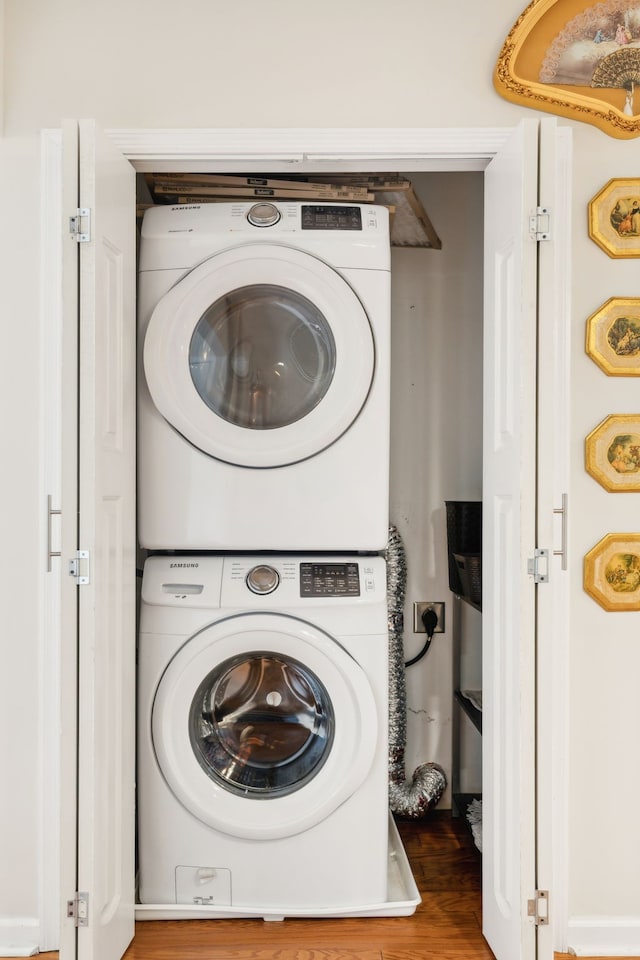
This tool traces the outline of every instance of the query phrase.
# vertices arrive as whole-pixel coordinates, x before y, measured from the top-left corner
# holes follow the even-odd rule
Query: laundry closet
[[[188,914],[189,902],[217,916],[359,915],[412,913],[418,898],[415,885],[386,875],[403,854],[394,826],[388,827],[388,728],[407,722],[389,689],[385,567],[372,556],[386,547],[390,523],[402,530],[411,578],[405,617],[408,660],[427,635],[414,632],[413,602],[427,599],[442,604],[440,644],[411,672],[411,753],[440,754],[430,776],[439,780],[420,802],[436,805],[446,782],[439,770],[451,771],[451,630],[446,634],[446,610],[459,633],[446,575],[448,560],[443,537],[444,501],[481,497],[483,184],[481,174],[402,176],[343,177],[326,172],[327,185],[301,182],[295,202],[295,181],[254,176],[241,188],[222,175],[146,176],[155,204],[140,204],[138,296],[138,537],[144,560],[138,654],[138,819],[139,919]],[[465,648],[478,687],[481,682],[481,632]],[[463,755],[481,796],[480,741]],[[447,237],[445,249],[425,211],[435,196]],[[313,879],[301,886],[289,864],[314,862]],[[381,205],[374,184],[383,184],[403,209]],[[389,414],[394,465],[389,493]],[[464,453],[448,458],[446,438]],[[307,637],[311,625],[329,636]],[[219,190],[218,202],[197,196]],[[395,682],[403,657],[389,671]]]
[[[408,777],[419,762],[435,761],[451,776],[453,692],[452,685],[452,635],[460,626],[460,606],[449,590],[445,501],[482,499],[488,484],[499,512],[489,525],[489,614],[493,628],[488,635],[490,660],[500,660],[499,675],[489,670],[492,700],[500,701],[498,721],[484,738],[492,796],[516,798],[524,821],[506,823],[510,840],[501,857],[521,848],[519,871],[530,871],[533,857],[532,837],[522,835],[523,823],[534,824],[525,809],[532,803],[533,764],[531,749],[533,591],[520,559],[533,541],[533,493],[527,482],[535,468],[535,362],[536,241],[521,225],[537,198],[536,125],[499,138],[510,145],[503,161],[499,146],[487,172],[487,158],[443,172],[441,160],[432,172],[404,167],[442,242],[442,249],[391,248],[391,341],[390,518],[404,538],[408,565],[404,634],[407,659],[415,655],[425,636],[413,631],[413,602],[444,603],[444,633],[435,635],[429,653],[408,671]],[[131,605],[119,588],[125,567],[131,564],[131,530],[114,497],[99,490],[111,472],[100,468],[102,453],[91,455],[91,436],[101,436],[90,416],[107,416],[105,457],[122,454],[120,423],[132,413],[120,397],[119,376],[130,361],[119,367],[111,359],[130,348],[130,308],[117,313],[114,338],[103,353],[98,342],[105,330],[96,323],[94,340],[81,323],[80,368],[85,390],[108,401],[104,411],[85,403],[80,389],[80,500],[83,504],[83,469],[94,497],[96,519],[86,536],[96,544],[93,559],[77,555],[78,584],[82,584],[88,558],[96,570],[108,570],[108,584],[97,578],[93,604],[83,613],[80,590],[80,633],[99,655],[83,667],[80,653],[80,732],[79,863],[93,873],[99,868],[101,840],[93,826],[101,816],[87,817],[92,795],[100,804],[100,783],[133,747],[125,713],[117,730],[108,732],[110,764],[83,766],[82,753],[94,743],[110,685],[122,704],[129,694],[114,683],[131,661],[127,636],[131,622],[119,619]],[[479,733],[463,723],[458,758],[464,791],[479,792],[483,782]],[[487,648],[487,629],[482,640],[479,611],[465,612],[465,667],[471,686],[481,685],[481,643]],[[115,242],[97,242],[87,257],[107,255],[106,288],[116,294],[103,300],[94,295],[95,309],[118,301],[122,263],[133,264],[131,253],[119,256]],[[104,625],[97,620],[100,609],[110,610],[111,639],[123,628],[121,652],[109,651],[101,673]],[[126,860],[132,858],[133,837],[130,824],[108,824],[119,833]],[[517,909],[511,919],[511,937],[521,938],[521,919]],[[101,374],[115,375],[116,389],[100,391]],[[122,462],[124,487],[130,488],[131,457]],[[493,877],[494,861],[491,855],[484,860],[485,883]],[[96,712],[96,724],[83,727],[83,711]],[[492,425],[491,442],[488,447],[482,419]],[[522,649],[513,656],[514,628]],[[490,823],[490,854],[497,827]],[[81,222],[88,206],[81,201],[78,214]],[[93,831],[94,840],[88,846],[82,834]],[[446,809],[451,799],[448,791],[439,805]],[[513,437],[515,449],[503,454]],[[510,723],[508,738],[500,724]],[[108,216],[95,224],[103,230]],[[506,658],[500,654],[509,639]],[[120,858],[118,869],[129,870]]]
[[[235,558],[235,577],[246,576],[249,585],[255,569],[279,589],[287,569],[278,553],[303,554],[305,568],[330,557],[338,571],[345,552],[353,567],[374,570],[366,554],[384,550],[389,524],[396,527],[405,551],[404,643],[406,660],[418,660],[407,673],[405,778],[426,760],[446,771],[448,782],[428,800],[465,817],[468,799],[482,794],[480,727],[459,711],[452,692],[452,636],[467,684],[478,696],[483,683],[481,616],[451,593],[444,502],[482,499],[483,175],[480,172],[347,175],[327,171],[310,179],[324,181],[355,199],[377,182],[392,190],[402,209],[380,207],[380,194],[369,193],[370,206],[321,198],[325,184],[301,183],[298,201],[286,173],[250,176],[234,203],[226,198],[234,177],[138,175],[138,528],[143,557],[154,553],[174,591],[172,602],[189,606],[193,598],[179,591],[203,591],[196,571],[208,562],[196,554],[255,554]],[[174,764],[161,741],[171,739],[170,728],[188,725],[174,715],[153,723],[155,736],[138,732],[139,917],[174,916],[153,906],[175,899],[184,911],[193,893],[195,902],[225,916],[225,903],[242,913],[243,857],[233,856],[234,847],[247,841],[246,811],[228,830],[240,840],[213,833],[223,820],[207,814],[204,796],[194,807],[188,797],[186,819],[171,797],[158,800],[167,785],[157,782],[157,762],[182,805],[191,788],[186,767]],[[316,308],[307,322],[314,332],[313,360],[304,351],[300,323],[307,299],[294,300],[292,328],[278,348],[276,374],[290,377],[302,369],[306,381],[320,382],[327,361],[322,309],[340,341],[335,373],[341,414],[335,429],[331,405],[325,402],[319,443],[306,414],[301,420],[305,450],[291,455],[292,441],[264,428],[289,418],[276,410],[273,390],[261,372],[248,373],[260,340],[257,328],[270,322],[271,304],[264,299],[300,287]],[[302,897],[310,914],[329,909],[320,890],[336,897],[335,881],[323,880],[324,861],[332,873],[361,810],[375,808],[382,794],[386,806],[388,774],[386,736],[379,736],[376,762],[385,781],[341,810],[352,826],[344,832],[336,817],[327,819],[322,853],[307,851],[305,832],[288,841],[296,857],[316,862],[316,893],[307,888]],[[150,562],[143,581],[143,623],[139,641],[138,725],[151,711],[149,618],[156,631],[180,632],[175,610],[162,610],[157,570]],[[365,820],[361,853],[356,846],[343,860],[348,887],[358,902],[375,903],[365,892],[377,871],[374,854],[387,825]],[[308,250],[346,277],[368,316],[374,353],[367,359],[369,334],[348,298],[334,304],[326,298],[322,265],[310,281],[298,278],[300,252]],[[270,893],[252,883],[253,910],[259,915],[274,900],[297,916],[298,887],[285,894],[279,873],[271,876]],[[207,823],[189,858],[179,842],[170,846],[168,869],[160,852],[169,833],[192,833],[192,815]],[[224,869],[176,867],[174,859],[194,863],[199,847],[230,848]],[[441,603],[439,631],[425,655],[426,636],[414,605]],[[180,382],[179,359],[198,344],[198,359],[189,363],[198,396],[194,405]],[[389,914],[413,912],[415,891],[399,886]],[[218,436],[217,422],[237,417],[245,432],[239,441]],[[209,432],[197,423],[196,405],[207,389]],[[358,622],[358,611],[337,599],[340,622]],[[256,832],[250,873],[260,874],[261,834]],[[262,599],[262,609],[287,605],[281,592]],[[233,372],[220,374],[220,361],[206,361],[221,348]],[[280,862],[291,856],[282,845],[265,845]],[[278,313],[272,337],[290,322],[289,312]],[[217,191],[222,195],[209,204],[197,194]],[[188,743],[173,747],[176,756],[192,754]],[[372,731],[360,730],[359,754]],[[351,248],[371,246],[372,254],[353,254]],[[351,863],[358,858],[364,876],[357,878]],[[452,800],[451,783],[467,803]],[[390,336],[384,318],[390,296]],[[239,302],[239,290],[258,301]],[[270,804],[253,804],[252,817]],[[389,640],[383,642],[385,661],[391,653]],[[356,704],[357,715],[366,713],[366,702]],[[344,321],[350,337],[341,334],[338,321]]]

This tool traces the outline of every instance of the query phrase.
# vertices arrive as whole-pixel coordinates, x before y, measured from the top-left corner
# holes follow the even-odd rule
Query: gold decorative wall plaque
[[[640,298],[612,298],[607,301],[586,321],[586,352],[603,371],[610,376],[640,376]]]
[[[587,436],[585,443],[585,463],[587,471],[609,492],[640,492],[640,414],[615,414],[607,417]]]
[[[584,588],[606,611],[640,611],[640,533],[614,533],[604,536],[586,555],[584,561]]]
[[[611,179],[589,203],[589,235],[610,257],[619,258],[640,257],[640,179]]]
[[[494,83],[498,92],[507,99],[522,105],[593,124],[615,138],[631,138],[640,135],[640,0],[608,0],[587,6],[583,0],[533,0],[518,19],[505,40],[494,71]]]

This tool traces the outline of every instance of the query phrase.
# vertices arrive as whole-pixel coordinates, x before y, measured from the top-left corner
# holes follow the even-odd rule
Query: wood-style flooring
[[[398,826],[423,900],[412,917],[341,919],[337,920],[287,919],[281,922],[265,922],[261,920],[147,921],[137,924],[135,939],[125,955],[125,960],[493,960],[493,955],[481,935],[481,901],[480,856],[463,821],[451,818],[449,811],[435,811],[428,819],[417,823],[399,821]],[[302,867],[300,881],[305,882]]]
[[[265,922],[261,920],[157,921],[137,923],[135,939],[125,954],[124,960],[495,960],[481,933],[481,859],[463,821],[451,818],[449,811],[436,811],[423,822],[399,822],[398,826],[423,900],[412,917],[327,920],[286,920],[282,922]],[[57,960],[57,953],[41,954],[41,960]],[[571,960],[570,955],[555,953],[555,960]]]

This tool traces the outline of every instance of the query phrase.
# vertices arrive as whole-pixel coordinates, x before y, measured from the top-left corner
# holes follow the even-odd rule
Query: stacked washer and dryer
[[[143,220],[139,269],[138,506],[140,546],[149,552],[143,571],[138,660],[138,838],[139,884],[140,916],[332,916],[411,914],[419,898],[395,833],[388,841],[388,639],[384,550],[388,533],[390,286],[389,211],[380,206],[292,202],[252,204],[238,202],[151,208]]]

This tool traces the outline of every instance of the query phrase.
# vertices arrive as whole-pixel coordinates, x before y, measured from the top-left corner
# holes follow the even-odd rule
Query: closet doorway
[[[485,713],[484,760],[484,932],[498,960],[551,958],[552,926],[536,928],[526,912],[526,900],[534,897],[536,876],[561,877],[547,843],[559,808],[550,804],[554,757],[535,763],[536,696],[547,725],[554,713],[549,694],[553,663],[540,657],[540,636],[546,646],[553,637],[550,602],[564,591],[562,578],[552,578],[546,598],[528,566],[542,543],[554,547],[554,512],[562,493],[563,468],[551,439],[555,412],[566,409],[567,382],[556,368],[562,363],[569,246],[560,215],[549,247],[537,240],[537,214],[542,204],[564,210],[569,195],[568,142],[552,121],[527,121],[507,131],[115,131],[105,138],[91,122],[66,125],[63,146],[64,210],[91,211],[90,241],[64,254],[63,373],[77,369],[76,385],[65,383],[62,431],[66,444],[62,541],[72,546],[81,579],[86,551],[93,568],[86,584],[61,577],[63,689],[71,689],[77,671],[80,693],[75,732],[73,710],[66,715],[61,752],[69,809],[75,809],[75,791],[78,784],[77,825],[67,816],[61,826],[63,873],[73,890],[89,891],[93,923],[75,928],[63,923],[62,957],[119,959],[133,931],[133,783],[130,760],[136,731],[133,698],[135,531],[131,517],[135,460],[125,425],[134,419],[135,312],[130,297],[136,262],[127,239],[135,211],[134,170],[292,171],[482,171],[484,178],[483,500],[485,517],[483,643]],[[107,795],[120,813],[105,831],[101,799]],[[115,483],[104,458],[109,452],[121,464]],[[78,473],[68,467],[75,442]],[[99,346],[106,331],[113,338]]]

